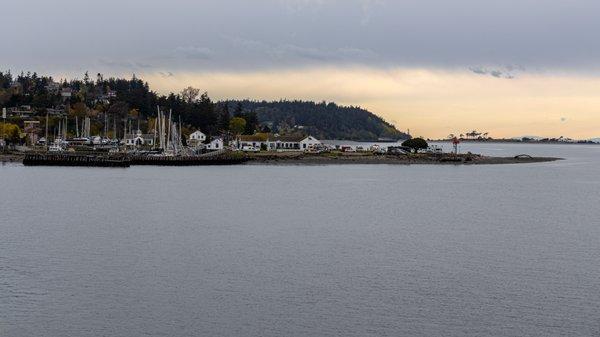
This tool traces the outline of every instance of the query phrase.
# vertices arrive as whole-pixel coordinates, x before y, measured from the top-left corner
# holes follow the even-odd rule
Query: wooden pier
[[[249,160],[244,156],[229,156],[226,155],[222,156],[134,156],[130,157],[131,165],[145,165],[168,166],[215,166],[234,165],[243,164]]]
[[[130,159],[124,156],[96,155],[60,154],[26,154],[23,160],[23,165],[28,166],[71,166],[94,167],[129,167],[131,163]]]

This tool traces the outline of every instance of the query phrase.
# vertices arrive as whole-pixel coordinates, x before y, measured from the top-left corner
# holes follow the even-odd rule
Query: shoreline
[[[339,152],[315,154],[296,152],[285,152],[275,153],[262,152],[258,153],[248,153],[246,165],[312,165],[416,165],[485,165],[518,164],[551,162],[565,159],[561,158],[551,157],[499,157],[485,156],[473,154],[461,154],[457,155],[445,154],[441,155],[425,154],[408,154],[392,155],[388,154],[376,155],[369,153],[337,153]],[[20,154],[0,154],[0,161],[2,164],[9,163],[22,163],[24,155]]]
[[[456,156],[446,154],[442,155],[415,154],[403,155],[384,155],[362,154],[297,154],[295,155],[286,153],[268,154],[259,153],[250,155],[248,165],[347,165],[351,164],[364,165],[456,165],[487,165],[536,163],[551,162],[565,159],[561,158],[551,157],[496,157],[467,154],[460,154]]]

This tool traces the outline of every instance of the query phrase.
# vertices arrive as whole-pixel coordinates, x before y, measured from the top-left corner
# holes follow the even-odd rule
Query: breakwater
[[[248,159],[244,156],[231,156],[227,155],[211,156],[189,156],[135,155],[115,154],[117,155],[65,154],[59,154],[38,153],[34,154],[26,154],[23,159],[24,166],[79,166],[102,167],[128,167],[132,165],[178,166],[194,166],[235,165],[245,163]]]
[[[131,163],[130,159],[125,156],[95,155],[58,154],[26,154],[23,159],[23,164],[26,166],[67,166],[100,167],[129,167]]]
[[[131,165],[144,165],[167,166],[194,166],[227,165],[236,165],[245,163],[248,159],[244,156],[234,156],[223,155],[219,156],[130,156]]]

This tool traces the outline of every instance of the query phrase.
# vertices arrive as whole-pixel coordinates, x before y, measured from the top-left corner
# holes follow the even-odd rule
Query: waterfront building
[[[222,138],[213,138],[212,141],[207,144],[206,145],[206,149],[211,151],[216,150],[220,150],[224,149],[224,142]]]
[[[125,134],[125,146],[135,147],[150,146],[154,146],[154,141],[156,137],[154,134],[143,134],[141,130],[138,129],[134,134]]]
[[[305,151],[312,148],[323,144],[321,142],[312,136],[294,135],[289,136],[280,136],[275,139],[274,146],[276,150],[290,150]],[[269,149],[273,148],[273,144],[269,144]]]
[[[197,130],[190,135],[188,139],[188,145],[194,147],[198,146],[206,141],[206,135],[200,131],[198,130]]]
[[[315,147],[323,145],[320,141],[313,136],[300,134],[290,135],[276,135],[265,133],[259,133],[252,135],[243,135],[233,142],[233,146],[238,149],[251,146],[256,148],[265,149],[269,151],[306,151]]]
[[[273,135],[266,133],[258,133],[251,135],[241,135],[235,140],[231,142],[232,146],[237,149],[241,149],[245,147],[249,147],[251,146],[259,149],[264,148],[268,148],[269,138]]]

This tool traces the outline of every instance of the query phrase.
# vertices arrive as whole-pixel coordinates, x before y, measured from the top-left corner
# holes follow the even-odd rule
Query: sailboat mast
[[[167,134],[167,148],[170,149],[171,147],[171,134],[172,116],[172,111],[170,108],[169,115],[168,125]]]
[[[46,115],[45,132],[45,143],[47,149],[48,147],[49,142],[48,135],[48,111]]]

